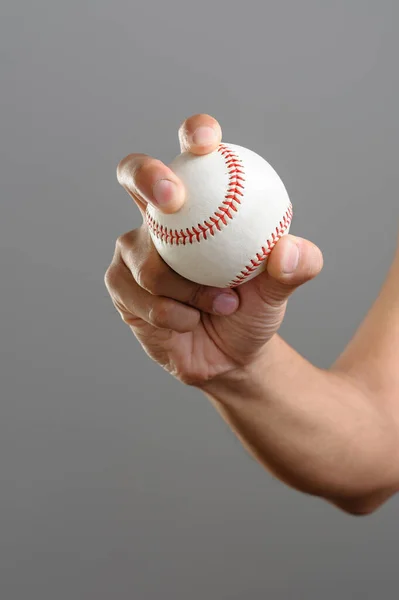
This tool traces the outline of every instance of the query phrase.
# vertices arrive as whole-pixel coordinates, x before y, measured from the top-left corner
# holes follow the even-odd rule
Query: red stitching
[[[262,263],[270,254],[277,242],[285,232],[292,221],[293,213],[292,205],[290,204],[280,223],[272,233],[270,239],[267,240],[265,246],[262,246],[261,251],[256,253],[256,257],[250,260],[250,264],[245,266],[245,268],[229,283],[229,287],[235,287],[243,283]]]
[[[206,240],[208,234],[215,236],[215,229],[221,231],[221,223],[228,226],[228,219],[234,219],[234,212],[238,212],[238,205],[240,205],[243,194],[245,178],[245,172],[241,161],[238,155],[232,150],[223,144],[220,144],[217,151],[222,155],[228,168],[229,176],[229,182],[227,191],[224,199],[212,216],[202,223],[198,223],[196,227],[187,228],[179,231],[170,229],[159,224],[146,210],[146,218],[148,226],[156,237],[167,244],[192,244],[194,239],[199,242],[202,238]]]

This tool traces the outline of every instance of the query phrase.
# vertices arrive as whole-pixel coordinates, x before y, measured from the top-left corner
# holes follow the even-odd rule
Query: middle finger
[[[219,315],[231,315],[237,310],[239,303],[238,295],[234,290],[205,286],[189,281],[172,270],[163,260],[155,249],[147,228],[144,224],[140,229],[127,233],[120,241],[119,248],[122,260],[131,273],[136,282],[144,289],[153,295],[168,297],[208,313]]]

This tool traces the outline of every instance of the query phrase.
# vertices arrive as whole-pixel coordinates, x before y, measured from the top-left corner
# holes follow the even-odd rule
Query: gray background
[[[115,179],[115,167],[122,157],[132,151],[148,152],[167,162],[178,152],[176,130],[185,116],[206,111],[221,120],[225,140],[248,146],[267,158],[283,178],[296,209],[292,232],[313,240],[325,252],[325,271],[293,297],[281,334],[318,366],[328,366],[347,343],[383,283],[395,247],[398,217],[397,206],[399,5],[397,1],[364,1],[165,2],[2,0],[0,8],[1,104],[1,227],[0,584],[1,600],[160,599],[189,600],[397,598],[399,535],[397,498],[370,518],[352,518],[316,499],[305,497],[269,477],[250,457],[200,393],[179,384],[148,359],[113,308],[102,281],[118,235],[140,224],[139,214]]]

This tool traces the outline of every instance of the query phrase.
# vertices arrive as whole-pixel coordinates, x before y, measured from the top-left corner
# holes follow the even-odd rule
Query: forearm
[[[342,371],[323,371],[312,365],[276,335],[258,362],[239,376],[232,375],[210,382],[203,390],[245,445],[268,470],[288,484],[304,492],[325,497],[341,505],[375,498],[393,493],[399,479],[397,466],[398,449],[396,424],[385,407],[354,378]]]
[[[399,247],[385,282],[380,293],[351,341],[333,366],[333,370],[347,373],[367,387],[374,396],[378,397],[379,402],[386,404],[389,408],[393,418],[399,421],[399,260]]]

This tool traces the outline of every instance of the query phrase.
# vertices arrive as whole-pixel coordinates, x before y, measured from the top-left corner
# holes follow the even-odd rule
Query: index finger
[[[173,213],[180,209],[184,202],[185,196],[185,190],[183,184],[173,171],[159,160],[143,154],[130,154],[119,163],[117,169],[117,179],[120,184],[134,200],[143,214],[144,213],[148,202],[159,210],[165,213]]]
[[[129,154],[119,162],[117,169],[117,177],[119,182],[136,203],[144,216],[147,203],[151,204],[163,213],[173,213],[179,210],[185,201],[185,190],[183,184],[171,169],[160,161],[144,154]],[[197,114],[185,120],[179,128],[179,136],[181,151],[201,155],[207,154],[216,150],[221,141],[222,133],[219,123],[210,115],[202,114]]]

